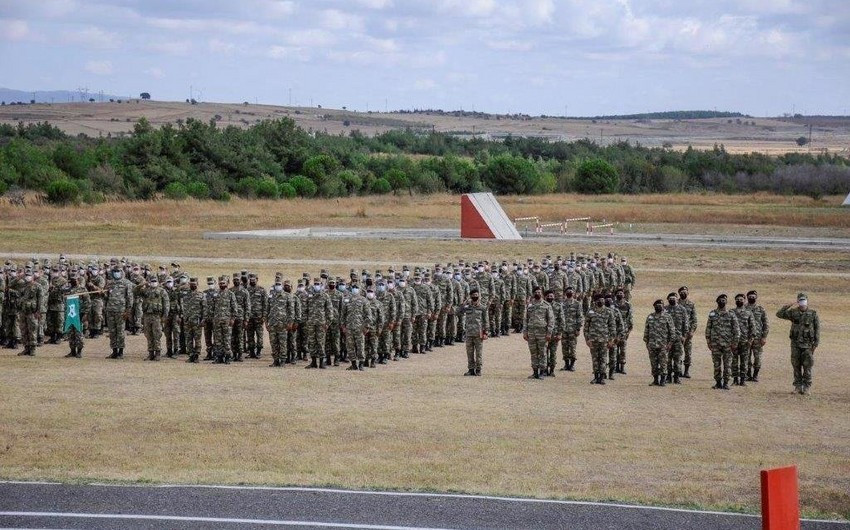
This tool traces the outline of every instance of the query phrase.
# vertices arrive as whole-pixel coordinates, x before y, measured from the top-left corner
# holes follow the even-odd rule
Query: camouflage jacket
[[[480,298],[482,305],[488,305],[495,294],[494,280],[490,274],[486,272],[480,272],[476,277],[478,284]]]
[[[621,316],[623,320],[624,330],[624,334],[629,334],[633,328],[633,311],[630,303],[626,300],[618,301],[615,300],[613,307],[619,311]]]
[[[183,295],[182,303],[183,309],[183,321],[187,323],[198,325],[204,321],[206,311],[206,296],[204,292],[191,289]]]
[[[674,328],[674,318],[671,316],[672,312],[668,310],[657,313],[654,312],[649,314],[646,319],[644,333],[644,341],[649,349],[653,349],[666,348],[677,338],[677,334]]]
[[[236,320],[246,320],[251,313],[251,297],[247,289],[240,284],[229,289],[233,292],[236,301],[237,309],[233,318]]]
[[[38,282],[34,281],[30,283],[24,283],[23,288],[19,291],[18,306],[20,311],[26,314],[38,313],[46,311],[46,306],[44,305],[43,288]]]
[[[748,342],[753,336],[755,332],[755,321],[752,312],[744,306],[731,309],[735,314],[739,324],[740,335],[739,340],[740,343]]]
[[[554,301],[550,303],[552,307],[554,319],[553,338],[557,336],[561,335],[564,325],[564,311],[563,304],[555,299]]]
[[[673,330],[676,339],[682,339],[689,332],[690,326],[689,313],[688,309],[677,303],[675,306],[667,305],[665,308],[665,312],[670,315],[673,323]]]
[[[769,331],[769,324],[766,312],[762,306],[757,304],[747,304],[747,308],[752,312],[754,319],[755,327],[755,331],[752,338],[756,340],[762,340],[767,338]]]
[[[583,320],[583,312],[581,303],[574,299],[567,299],[565,298],[561,305],[563,306],[563,325],[561,329],[561,334],[572,334],[577,335],[581,329]]]
[[[385,318],[384,307],[381,301],[376,298],[371,299],[366,299],[369,309],[367,313],[367,320],[366,324],[367,330],[371,333],[379,333],[385,324]]]
[[[414,314],[418,316],[424,315],[429,316],[434,310],[434,302],[431,290],[428,286],[423,283],[418,284],[414,284],[413,290],[415,291],[418,299],[418,312]]]
[[[298,311],[300,304],[299,298],[290,292],[280,291],[272,291],[266,304],[266,309],[265,318],[269,328],[277,331],[281,331],[297,322],[298,318]]]
[[[697,312],[695,308],[695,304],[689,299],[684,300],[680,300],[677,304],[688,310],[688,319],[689,325],[688,332],[692,335],[696,332],[697,328]]]
[[[170,301],[169,296],[165,289],[159,286],[154,288],[144,284],[134,288],[134,296],[139,297],[142,301],[142,308],[143,314],[148,315],[160,316],[164,318],[168,316],[170,309]]]
[[[605,308],[609,314],[609,318],[613,319],[615,330],[615,337],[621,337],[624,335],[625,329],[624,323],[621,312],[616,308],[612,305],[613,306],[605,306]]]
[[[406,318],[409,318],[409,315],[405,313],[405,302],[404,295],[398,289],[394,289],[389,292],[394,300],[396,309],[395,315],[395,319],[397,323],[401,321]]]
[[[390,293],[385,291],[377,294],[376,299],[383,305],[384,325],[385,329],[389,325],[394,323],[399,320],[397,307],[398,307],[397,299]]]
[[[211,310],[214,306],[215,300],[219,289],[212,287],[203,291],[204,298],[205,300],[204,304],[206,309],[207,309],[204,313],[204,321],[212,321],[214,315],[212,310]]]
[[[734,312],[726,309],[716,309],[709,312],[705,333],[706,340],[710,350],[733,347],[738,344],[740,337],[740,329],[738,320]]]
[[[489,323],[488,310],[480,301],[476,304],[468,302],[460,307],[459,314],[465,323],[465,338],[475,338],[480,337],[482,333],[486,333],[489,328]]]
[[[624,285],[634,286],[636,282],[636,278],[633,270],[630,265],[627,264],[622,266],[624,274]]]
[[[342,313],[343,303],[345,296],[341,291],[335,289],[328,292],[332,304],[334,308],[333,316],[331,322],[330,320],[330,325],[334,326],[338,326],[340,324],[339,319]]]
[[[67,294],[67,280],[60,276],[59,276],[51,280],[48,293],[47,310],[51,311],[64,312],[65,306],[65,294]]]
[[[228,322],[236,319],[239,309],[235,294],[232,289],[220,289],[210,296],[212,303],[206,306],[208,317],[219,322]]]
[[[350,297],[344,304],[344,309],[341,321],[342,325],[346,327],[346,332],[350,334],[367,331],[366,327],[370,317],[371,308],[368,299],[358,294]]]
[[[810,347],[817,347],[819,343],[819,318],[816,311],[810,308],[804,311],[796,307],[785,305],[775,314],[778,318],[791,321],[790,338],[793,343],[799,346]]]
[[[268,293],[265,288],[259,285],[251,286],[249,285],[246,289],[250,299],[250,309],[248,314],[248,318],[260,319],[265,317],[267,311],[268,297]]]
[[[74,295],[78,296],[80,303],[80,311],[81,323],[88,318],[88,314],[91,308],[91,300],[90,295],[84,285],[70,286],[70,282],[68,282],[66,292],[69,297]]]
[[[106,286],[106,294],[105,311],[112,313],[122,313],[132,311],[133,303],[133,292],[134,286],[130,281],[122,277],[122,278],[108,282]]]
[[[594,306],[589,309],[585,315],[584,332],[585,340],[594,343],[605,343],[615,338],[616,332],[616,324],[607,311]]]
[[[338,319],[338,315],[335,314],[336,310],[333,305],[330,296],[326,290],[312,293],[308,301],[307,322],[310,324],[315,324],[328,325]]]
[[[404,312],[405,318],[413,318],[421,313],[419,308],[420,302],[417,294],[413,287],[408,285],[400,289],[404,299]]]
[[[539,301],[532,301],[527,307],[523,329],[527,330],[528,334],[541,334],[552,335],[554,330],[555,322],[552,306],[544,300]]]

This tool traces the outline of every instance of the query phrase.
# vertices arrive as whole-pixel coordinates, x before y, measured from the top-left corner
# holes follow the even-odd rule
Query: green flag
[[[65,313],[63,333],[74,327],[78,332],[82,332],[82,329],[80,317],[80,301],[79,296],[73,295],[66,298],[65,307]]]

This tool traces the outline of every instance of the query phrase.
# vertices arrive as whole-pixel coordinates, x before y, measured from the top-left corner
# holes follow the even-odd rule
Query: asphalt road
[[[382,530],[495,528],[564,529],[691,529],[744,530],[761,528],[760,517],[749,515],[625,505],[444,494],[350,491],[331,489],[242,487],[234,486],[150,486],[74,485],[0,482],[0,528],[151,529],[182,528],[346,528]],[[806,520],[801,527],[806,530],[829,530],[850,528],[850,523]]]

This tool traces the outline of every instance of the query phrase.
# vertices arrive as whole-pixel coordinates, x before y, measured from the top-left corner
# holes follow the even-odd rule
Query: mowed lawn
[[[462,377],[467,361],[459,344],[361,373],[334,370],[270,369],[268,345],[262,359],[228,367],[172,361],[145,363],[143,338],[130,337],[125,361],[107,361],[107,338],[87,341],[82,360],[63,359],[66,346],[41,347],[36,358],[17,358],[11,350],[0,350],[0,475],[4,479],[202,483],[286,484],[449,491],[633,502],[753,511],[759,510],[759,469],[792,464],[799,466],[801,505],[807,515],[850,518],[850,360],[846,354],[850,335],[850,284],[845,277],[812,277],[748,274],[642,272],[636,261],[639,283],[634,299],[636,327],[630,341],[628,373],[605,386],[592,385],[588,349],[581,343],[576,373],[558,372],[555,379],[529,381],[529,354],[518,335],[486,342],[483,378]],[[702,338],[706,316],[717,294],[742,292],[758,288],[772,324],[760,383],[725,391],[712,390],[711,359]],[[700,314],[692,379],[679,386],[649,387],[649,367],[640,332],[652,301],[683,284],[689,285]],[[822,343],[816,354],[812,396],[792,395],[788,324],[773,317],[779,306],[790,301],[803,289],[822,318]],[[201,277],[223,269],[199,266],[195,270]],[[260,268],[266,285],[275,267]]]

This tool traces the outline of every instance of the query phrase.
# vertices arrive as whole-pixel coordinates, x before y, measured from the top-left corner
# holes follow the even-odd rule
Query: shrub
[[[176,200],[183,200],[187,198],[188,194],[186,188],[182,183],[178,182],[170,182],[164,189],[164,194],[166,198]]]
[[[539,177],[538,170],[532,162],[521,157],[516,157],[509,154],[505,154],[491,158],[482,170],[482,178],[485,184],[498,193],[517,194],[530,193]]]
[[[97,191],[88,190],[82,193],[81,199],[83,203],[90,204],[101,204],[106,202],[106,197],[104,193]]]
[[[280,183],[279,188],[280,196],[286,199],[290,199],[295,198],[297,194],[295,188],[289,183]]]
[[[372,192],[379,194],[385,194],[391,192],[392,188],[388,180],[384,178],[379,178],[374,181],[372,188]]]
[[[348,195],[345,184],[340,177],[336,175],[332,175],[323,180],[319,188],[320,195],[324,197],[338,197]]]
[[[289,182],[295,190],[298,196],[303,197],[311,197],[315,196],[318,190],[316,185],[313,181],[306,177],[301,175],[295,175]]]
[[[0,195],[1,195],[5,194],[8,189],[8,185],[2,180],[0,180]]]
[[[88,179],[94,190],[105,193],[116,194],[124,194],[127,190],[123,179],[111,166],[103,164],[92,168],[88,171]]]
[[[576,190],[581,193],[603,194],[604,193],[615,193],[619,185],[619,178],[615,169],[611,164],[604,160],[600,159],[591,159],[585,161],[580,164],[576,171],[575,184]]]
[[[344,170],[339,172],[337,176],[339,177],[345,187],[346,191],[348,195],[354,195],[359,192],[363,185],[362,179],[360,177],[354,170]]]
[[[65,178],[61,178],[51,182],[46,186],[47,199],[50,203],[65,205],[79,201],[80,189],[77,183],[72,180]]]
[[[392,189],[396,191],[408,188],[410,187],[410,182],[406,174],[399,169],[394,168],[385,172],[383,177],[390,185]]]
[[[255,198],[257,195],[257,187],[259,183],[258,179],[251,177],[247,177],[239,180],[236,183],[234,191],[240,196],[244,198]]]
[[[186,186],[186,191],[188,195],[196,199],[202,200],[210,198],[210,191],[208,186],[203,182],[195,181],[191,181]]]
[[[266,178],[257,182],[255,190],[258,198],[276,199],[280,197],[280,191],[276,182],[270,178]]]

